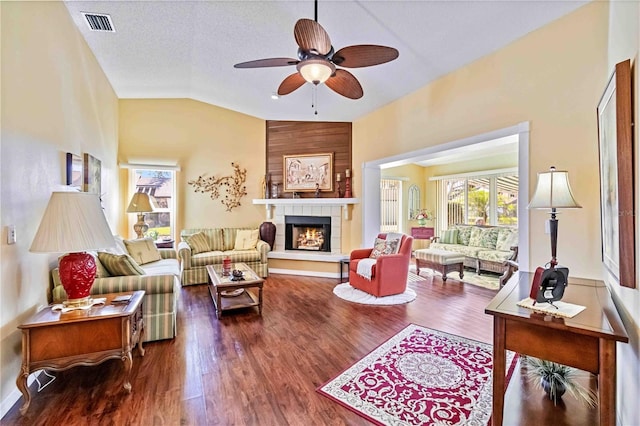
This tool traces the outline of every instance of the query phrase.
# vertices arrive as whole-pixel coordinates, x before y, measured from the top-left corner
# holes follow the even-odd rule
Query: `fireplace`
[[[321,252],[331,252],[331,216],[285,216],[285,250],[295,250]]]

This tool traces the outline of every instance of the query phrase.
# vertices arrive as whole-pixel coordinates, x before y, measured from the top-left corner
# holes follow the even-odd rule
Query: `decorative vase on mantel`
[[[423,227],[426,226],[427,222],[427,219],[418,219],[418,222],[419,226]]]

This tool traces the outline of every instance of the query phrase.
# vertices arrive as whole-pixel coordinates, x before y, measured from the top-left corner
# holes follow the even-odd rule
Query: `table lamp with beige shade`
[[[68,299],[64,304],[69,307],[88,308],[93,304],[89,296],[96,274],[96,262],[94,256],[86,251],[110,248],[115,246],[115,241],[104,214],[98,195],[94,193],[76,192],[53,192],[31,246],[30,252],[53,253],[68,253],[59,259],[59,273],[61,283],[67,294]]]
[[[128,213],[137,213],[138,217],[138,221],[133,226],[135,233],[136,231],[137,238],[144,238],[144,234],[149,228],[145,221],[145,213],[153,212],[157,204],[154,198],[143,192],[135,192],[126,211]]]
[[[567,171],[558,171],[553,165],[548,172],[539,173],[535,192],[529,204],[527,209],[550,209],[551,217],[549,221],[549,225],[551,244],[551,258],[548,269],[537,268],[535,281],[540,281],[539,286],[538,301],[546,301],[550,303],[561,298],[568,279],[568,268],[562,267],[555,268],[558,264],[556,255],[557,249],[558,221],[556,217],[557,209],[564,208],[581,208],[574,198],[572,192]],[[539,285],[535,282],[534,286]]]

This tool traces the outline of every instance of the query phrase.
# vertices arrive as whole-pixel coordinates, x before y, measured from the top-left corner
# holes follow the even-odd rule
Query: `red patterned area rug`
[[[319,388],[319,392],[376,424],[383,425],[475,425],[484,426],[490,423],[492,402],[492,345],[411,324],[334,379]],[[516,355],[507,351],[507,384],[516,364]]]

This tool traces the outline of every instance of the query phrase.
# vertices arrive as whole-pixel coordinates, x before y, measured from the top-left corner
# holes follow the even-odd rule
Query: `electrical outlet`
[[[545,234],[549,234],[551,233],[550,226],[550,219],[549,219],[545,221]]]
[[[15,225],[11,225],[7,226],[7,244],[14,244],[17,242]]]

